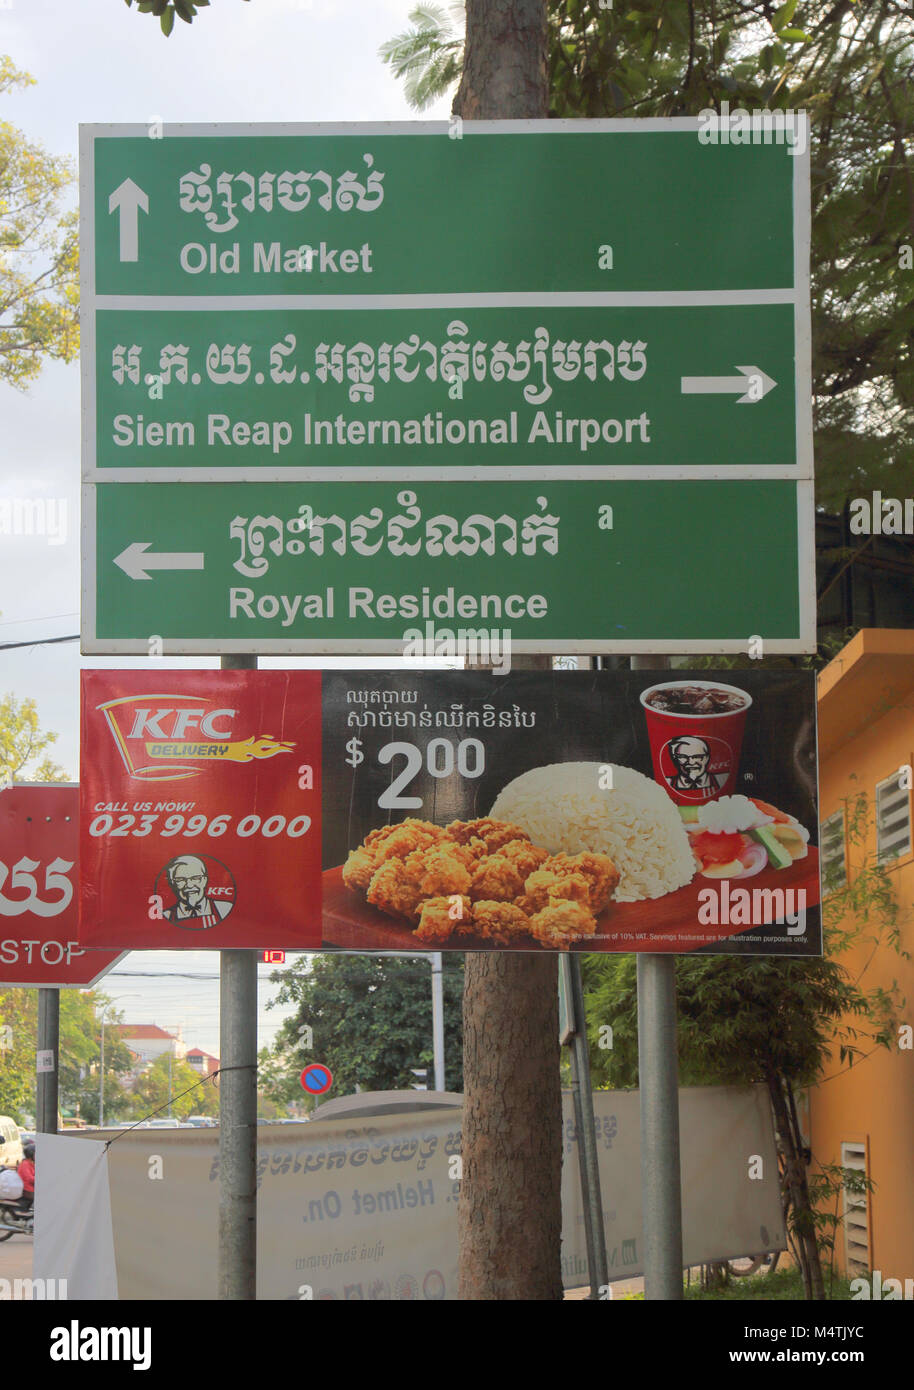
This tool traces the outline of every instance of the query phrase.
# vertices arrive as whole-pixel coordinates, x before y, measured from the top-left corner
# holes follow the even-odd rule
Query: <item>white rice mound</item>
[[[489,815],[518,825],[528,833],[535,844],[555,853],[575,854],[585,851],[604,853],[612,859],[621,876],[614,897],[620,903],[659,898],[691,882],[697,867],[678,809],[659,785],[635,770],[614,764],[571,762],[546,765],[529,771],[511,781],[499,794]],[[611,789],[600,789],[601,776],[606,780],[606,768],[612,768]]]

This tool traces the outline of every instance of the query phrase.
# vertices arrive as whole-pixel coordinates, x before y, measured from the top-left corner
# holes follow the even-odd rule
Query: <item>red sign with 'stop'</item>
[[[16,784],[0,792],[0,987],[25,985],[45,987],[90,987],[119,960],[119,951],[83,950],[77,939],[77,878],[79,795],[77,786],[58,784]]]
[[[145,948],[319,948],[321,941],[321,688],[319,672],[219,672],[154,672],[92,671],[82,673],[82,740],[80,790],[81,863],[79,937],[81,944]]]

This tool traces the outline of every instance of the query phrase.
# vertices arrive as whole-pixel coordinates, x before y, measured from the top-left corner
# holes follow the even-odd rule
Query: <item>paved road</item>
[[[14,1234],[6,1241],[0,1242],[0,1279],[11,1280],[32,1277],[33,1246],[33,1236]]]

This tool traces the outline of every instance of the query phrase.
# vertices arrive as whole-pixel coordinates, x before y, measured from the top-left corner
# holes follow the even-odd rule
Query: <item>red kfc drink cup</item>
[[[673,801],[681,805],[697,805],[735,792],[747,712],[752,702],[751,696],[741,689],[715,681],[689,681],[679,680],[653,685],[641,693],[640,699],[645,711],[655,778],[665,789]]]

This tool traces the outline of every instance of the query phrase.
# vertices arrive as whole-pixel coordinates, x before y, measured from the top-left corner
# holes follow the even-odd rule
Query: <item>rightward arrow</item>
[[[683,394],[735,394],[738,398],[736,403],[757,403],[778,384],[759,368],[754,366],[740,366],[735,369],[743,375],[732,377],[681,377],[681,390]]]
[[[149,204],[147,194],[128,176],[109,197],[109,214],[117,211],[119,215],[119,258],[121,262],[136,262],[138,258],[138,210],[148,213]]]
[[[151,544],[134,542],[121,552],[113,561],[117,565],[133,580],[150,580],[149,570],[202,570],[204,566],[204,552],[169,552],[149,553]]]

